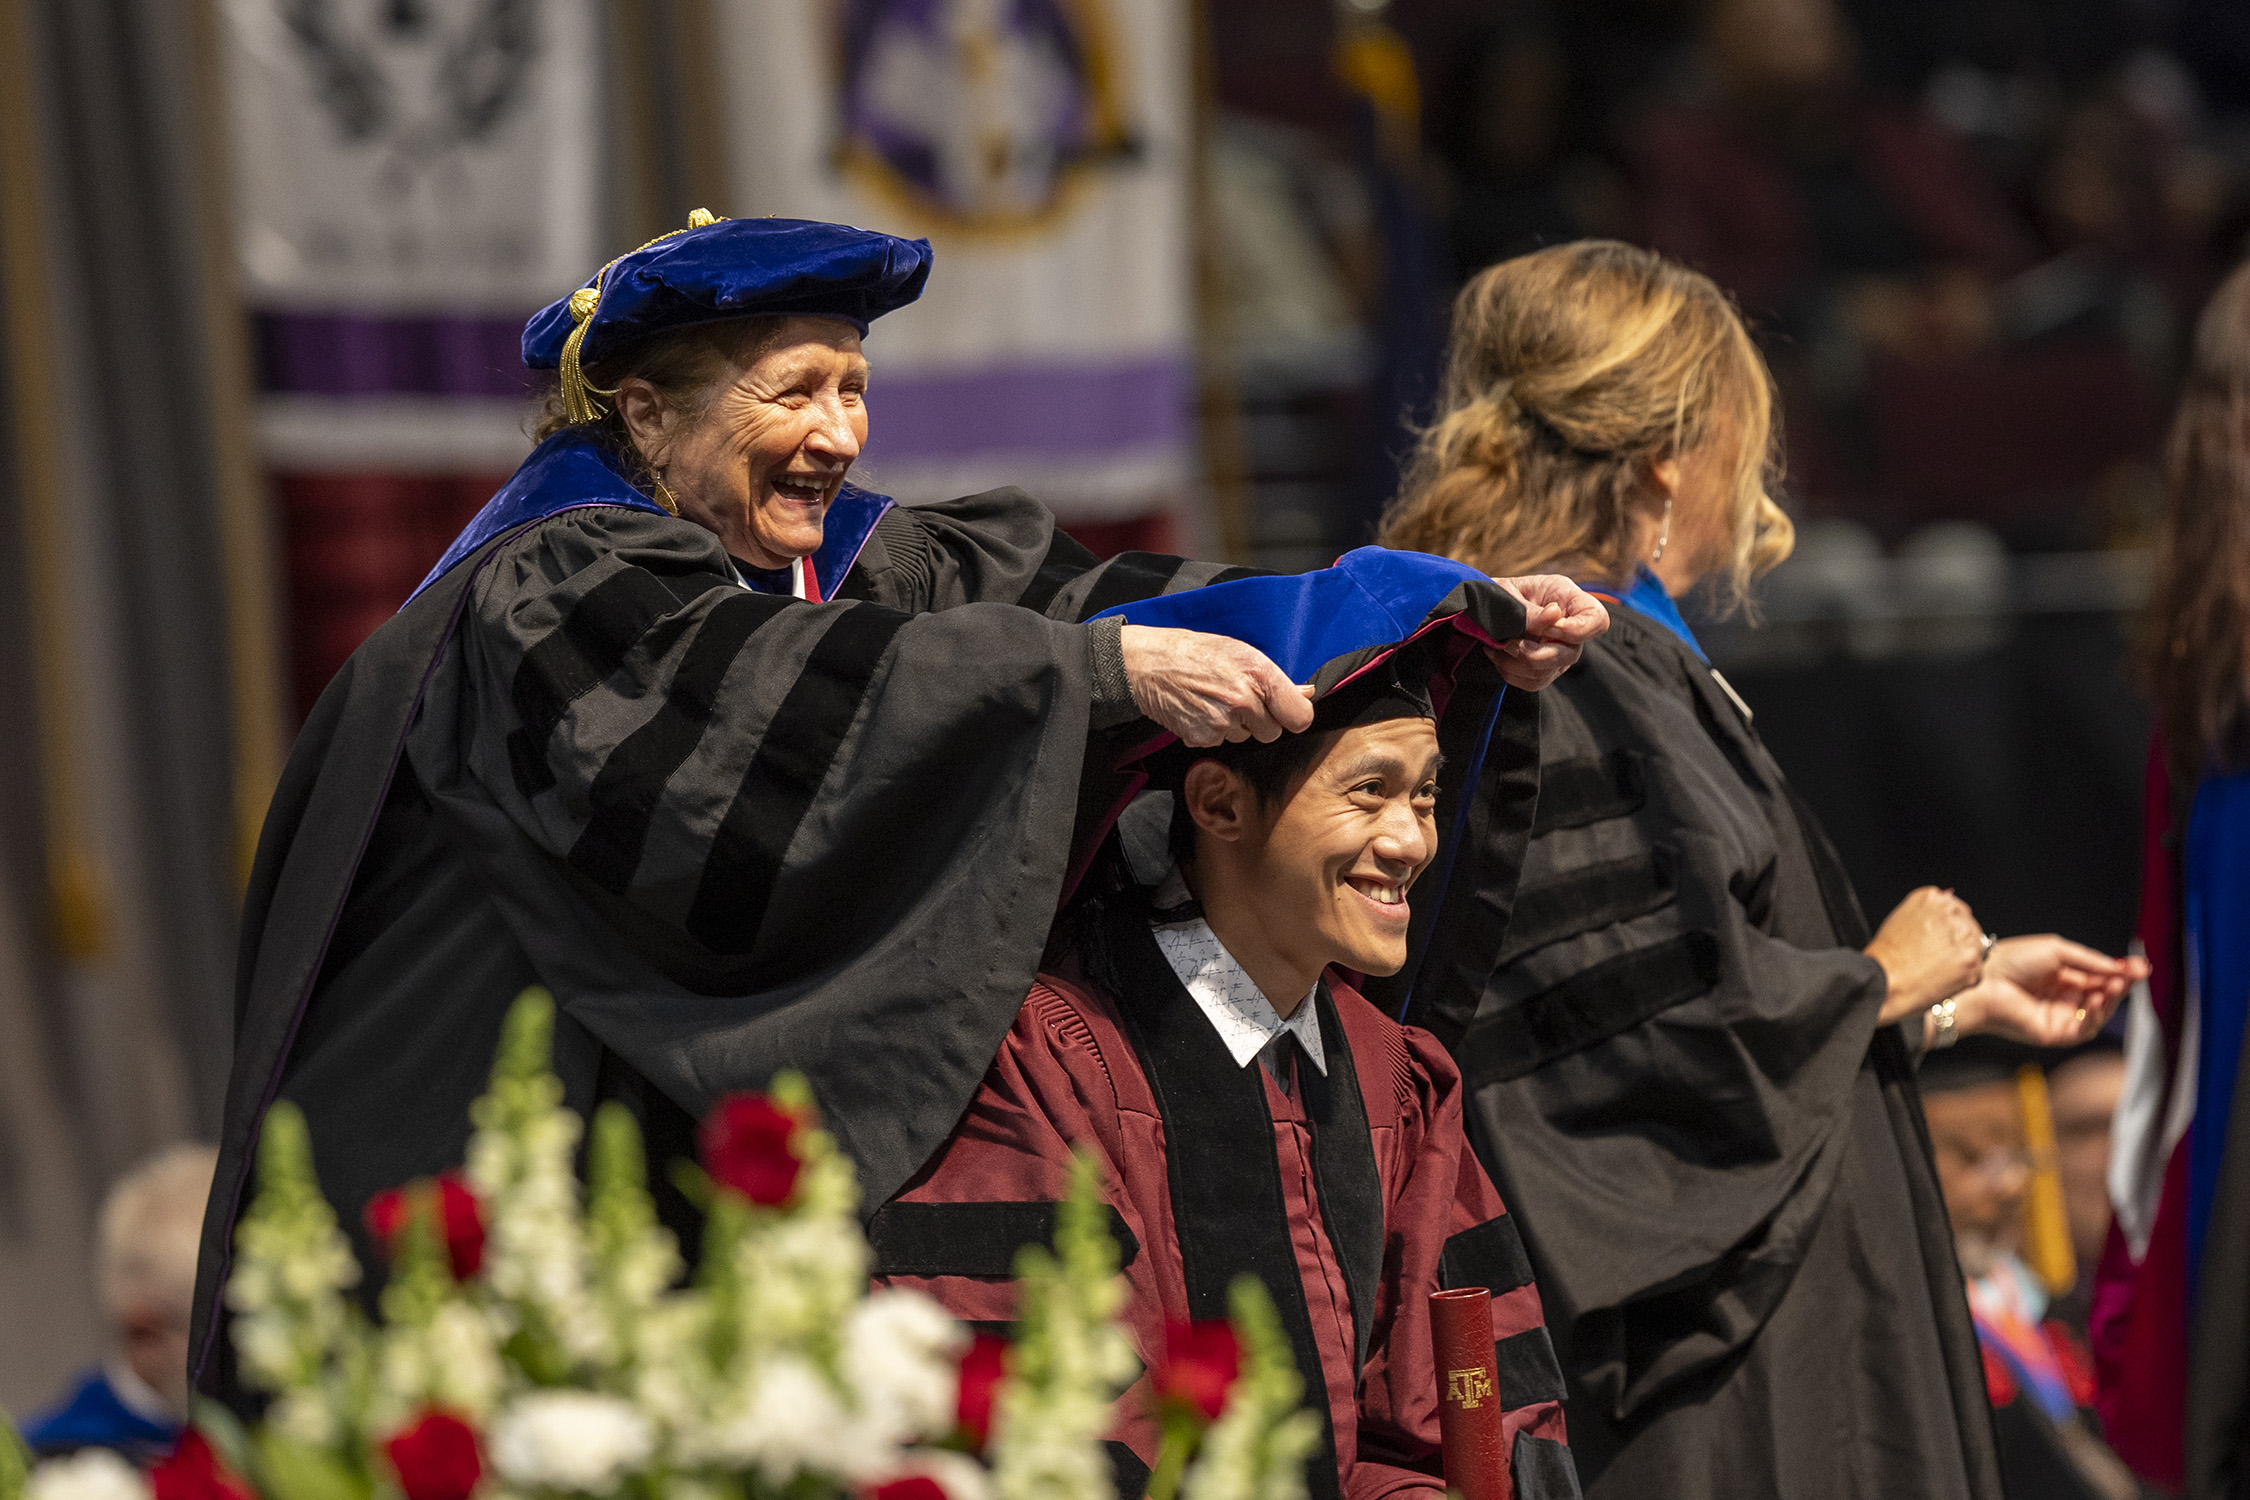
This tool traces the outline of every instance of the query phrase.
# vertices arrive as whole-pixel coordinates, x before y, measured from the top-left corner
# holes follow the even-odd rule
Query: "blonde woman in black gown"
[[[1501,263],[1475,277],[1458,298],[1445,389],[1383,534],[1387,544],[1453,556],[1492,574],[1563,571],[1612,600],[1612,630],[1543,699],[1537,824],[1498,966],[1415,997],[1416,1017],[1452,1041],[1475,1096],[1470,1127],[1528,1241],[1567,1386],[1570,1436],[1591,1494],[1608,1497],[1890,1496],[2000,1497],[1982,1370],[1911,1076],[1920,1051],[1980,1028],[2064,1043],[2100,1027],[2133,969],[2052,935],[1988,944],[1968,906],[1945,890],[1917,889],[1871,932],[1833,850],[1760,742],[1749,710],[1705,659],[1672,601],[1705,580],[1732,596],[1789,552],[1793,529],[1767,493],[1773,424],[1770,378],[1732,306],[1706,278],[1628,245],[1582,241]]]

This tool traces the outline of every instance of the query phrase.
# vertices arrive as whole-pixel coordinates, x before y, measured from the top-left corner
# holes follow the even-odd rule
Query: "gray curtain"
[[[218,200],[198,177],[194,11],[177,0],[4,0],[0,18],[29,32],[37,160],[6,162],[8,194],[34,204],[45,229],[44,288],[55,355],[49,379],[66,477],[67,565],[62,573],[70,635],[70,703],[83,825],[104,874],[107,942],[90,960],[63,961],[49,942],[36,739],[39,704],[25,651],[0,652],[0,708],[14,731],[0,739],[0,1047],[15,1057],[0,1085],[0,1238],[0,1402],[19,1415],[56,1393],[68,1372],[98,1356],[85,1254],[93,1204],[116,1173],[174,1138],[215,1135],[231,1039],[232,947],[236,916],[227,651],[198,217]],[[23,643],[29,622],[21,470],[11,462],[0,485],[0,532],[10,543],[0,578],[0,628]]]

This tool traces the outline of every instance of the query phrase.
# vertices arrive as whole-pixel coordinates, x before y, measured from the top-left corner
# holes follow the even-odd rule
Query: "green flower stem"
[[[1163,1415],[1160,1451],[1145,1488],[1145,1500],[1174,1500],[1189,1462],[1199,1445],[1207,1425],[1196,1413],[1168,1405]]]

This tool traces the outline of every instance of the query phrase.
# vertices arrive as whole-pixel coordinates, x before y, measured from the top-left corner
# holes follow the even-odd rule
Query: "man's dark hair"
[[[1292,786],[1319,758],[1340,730],[1316,727],[1302,733],[1284,733],[1270,743],[1253,739],[1185,753],[1174,789],[1174,802],[1168,840],[1174,859],[1184,864],[1194,857],[1196,826],[1188,810],[1184,789],[1186,771],[1199,761],[1212,760],[1236,772],[1250,787],[1262,809],[1269,809],[1286,798]]]

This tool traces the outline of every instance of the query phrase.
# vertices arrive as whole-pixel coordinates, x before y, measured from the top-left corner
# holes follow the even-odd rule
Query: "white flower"
[[[857,1220],[846,1215],[818,1216],[807,1211],[761,1226],[746,1235],[737,1250],[744,1293],[741,1306],[743,1340],[751,1349],[780,1351],[804,1346],[831,1332],[864,1297],[867,1283],[867,1245]]]
[[[574,1154],[582,1129],[579,1117],[558,1105],[478,1130],[469,1145],[466,1176],[488,1207],[487,1240],[481,1279],[501,1298],[539,1310],[572,1356],[588,1357],[598,1349],[602,1335],[596,1311],[586,1294],[587,1260]]]
[[[459,1299],[442,1304],[424,1326],[390,1329],[384,1340],[378,1369],[382,1400],[374,1414],[378,1424],[402,1420],[421,1407],[434,1405],[456,1411],[479,1423],[489,1416],[500,1395],[505,1373],[493,1318],[486,1311]]]
[[[316,1388],[291,1392],[277,1399],[268,1410],[267,1423],[270,1429],[308,1447],[323,1448],[335,1442],[340,1434],[334,1412],[324,1392]]]
[[[654,1448],[654,1432],[645,1417],[621,1399],[587,1392],[552,1390],[525,1395],[497,1417],[488,1436],[488,1451],[498,1473],[514,1484],[594,1494],[610,1491],[625,1476],[647,1461]]]
[[[627,1392],[639,1408],[656,1422],[663,1439],[700,1432],[718,1374],[710,1368],[704,1346],[710,1322],[702,1297],[694,1292],[666,1297],[640,1316],[633,1331],[638,1347]]]
[[[844,1330],[841,1370],[868,1424],[894,1442],[943,1436],[955,1423],[957,1405],[959,1353],[968,1340],[968,1332],[933,1300],[912,1290],[878,1290],[851,1311]]]
[[[87,1448],[69,1456],[43,1462],[31,1473],[23,1492],[24,1500],[149,1500],[150,1488],[141,1474],[111,1449]]]
[[[880,1470],[892,1457],[889,1446],[872,1440],[860,1430],[830,1382],[805,1360],[785,1355],[768,1359],[755,1370],[746,1395],[731,1412],[724,1412],[707,1439],[712,1456],[745,1468],[756,1468],[772,1484],[783,1485],[807,1470],[849,1478]]]

